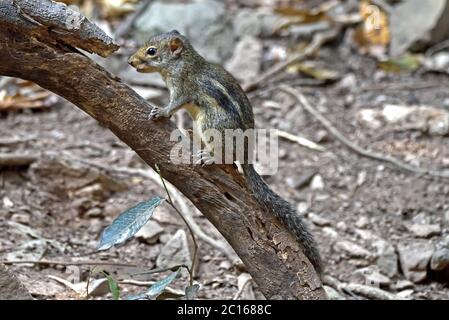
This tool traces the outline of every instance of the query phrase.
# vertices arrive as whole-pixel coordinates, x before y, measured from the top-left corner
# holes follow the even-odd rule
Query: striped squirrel
[[[170,92],[169,104],[165,108],[155,107],[151,110],[150,119],[156,119],[162,117],[169,117],[181,108],[185,108],[201,131],[212,129],[218,130],[224,136],[224,129],[240,129],[245,130],[254,128],[254,121],[252,107],[246,95],[234,77],[221,66],[208,62],[196,52],[186,37],[175,30],[153,37],[148,41],[129,58],[128,62],[139,72],[149,73],[156,72],[162,76]],[[315,241],[303,223],[301,218],[289,203],[271,190],[255,170],[252,164],[242,163],[243,172],[252,193],[259,204],[282,221],[296,236],[303,248],[306,255],[319,274],[322,270],[321,259]]]

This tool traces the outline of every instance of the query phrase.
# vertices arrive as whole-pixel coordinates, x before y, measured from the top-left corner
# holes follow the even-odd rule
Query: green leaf
[[[379,68],[385,71],[395,73],[404,72],[411,72],[416,70],[422,65],[423,61],[422,55],[414,54],[409,54],[409,53],[402,56],[383,61],[378,64]]]
[[[193,300],[195,299],[200,288],[200,285],[198,284],[193,284],[192,286],[188,286],[185,290],[185,295],[187,300]]]
[[[105,250],[110,248],[115,245],[123,243],[137,233],[148,221],[151,217],[156,207],[163,203],[165,199],[157,197],[148,201],[140,203],[134,207],[129,209],[118,216],[103,232],[97,250]]]
[[[112,276],[105,274],[106,277],[108,282],[109,289],[113,296],[114,301],[115,300],[118,300],[120,296],[120,290],[117,282]]]
[[[180,272],[181,268],[179,268],[174,272],[173,272],[169,275],[163,279],[155,283],[145,292],[136,296],[134,296],[128,297],[129,300],[133,300],[150,299],[157,297],[161,294],[170,283],[174,281]]]

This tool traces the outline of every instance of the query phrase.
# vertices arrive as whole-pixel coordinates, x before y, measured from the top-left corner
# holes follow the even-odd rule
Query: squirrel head
[[[139,72],[148,73],[155,72],[164,73],[176,68],[182,56],[188,56],[190,52],[194,51],[186,37],[181,35],[178,31],[174,30],[173,31],[157,35],[150,39],[141,47],[128,59],[128,63],[134,67]]]

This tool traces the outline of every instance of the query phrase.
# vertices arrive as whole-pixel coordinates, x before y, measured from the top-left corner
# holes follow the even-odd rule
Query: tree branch
[[[318,299],[326,297],[320,280],[292,234],[274,217],[260,208],[251,195],[243,178],[233,166],[210,166],[206,168],[199,166],[177,165],[169,162],[169,153],[175,142],[170,142],[170,133],[177,128],[171,121],[148,121],[149,106],[145,100],[115,77],[75,49],[77,47],[105,56],[118,47],[96,26],[83,18],[80,26],[65,22],[74,14],[49,0],[2,0],[0,4],[0,74],[30,80],[68,100],[100,122],[138,153],[143,160],[154,169],[157,163],[163,177],[179,189],[218,229],[239,255],[262,292],[269,299]]]

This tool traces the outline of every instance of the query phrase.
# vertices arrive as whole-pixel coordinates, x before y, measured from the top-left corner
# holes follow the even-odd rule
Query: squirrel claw
[[[164,109],[165,108],[157,107],[159,106],[154,106],[151,111],[149,117],[150,120],[155,120],[162,117],[167,117],[166,113]]]
[[[193,156],[195,165],[203,165],[201,166],[209,165],[213,164],[215,161],[213,157],[211,155],[209,151],[205,150],[200,150],[197,154]]]

